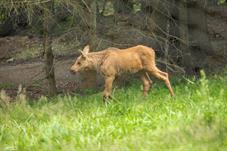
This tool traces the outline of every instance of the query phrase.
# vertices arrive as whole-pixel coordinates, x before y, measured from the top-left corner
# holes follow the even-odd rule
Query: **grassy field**
[[[144,98],[141,94],[140,87],[137,82],[126,88],[119,88],[115,90],[113,94],[118,101],[112,101],[108,104],[103,104],[101,100],[101,93],[93,94],[86,96],[60,96],[50,100],[44,97],[37,101],[25,101],[22,97],[18,99],[16,103],[8,104],[1,100],[0,115],[0,151],[14,150],[23,151],[50,151],[65,150],[63,151],[82,150],[125,151],[129,150],[142,151],[176,150],[191,151],[216,151],[227,150],[227,77],[214,76],[208,79],[204,78],[199,82],[192,83],[181,80],[176,81],[173,85],[176,95],[174,99],[170,97],[167,90],[162,83],[156,83],[153,87],[148,97]]]

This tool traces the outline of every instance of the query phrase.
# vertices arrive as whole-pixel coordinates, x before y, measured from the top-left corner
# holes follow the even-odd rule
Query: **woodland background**
[[[98,51],[110,47],[125,48],[139,44],[149,46],[155,49],[157,56],[157,62],[160,67],[173,75],[177,75],[182,77],[191,76],[199,77],[199,71],[202,69],[211,74],[215,74],[221,72],[225,72],[227,59],[227,2],[224,0],[10,0],[1,0],[0,7],[0,87],[6,89],[10,96],[18,92],[18,85],[22,84],[22,87],[26,87],[27,91],[30,96],[35,97],[48,92],[49,95],[55,95],[59,92],[65,92],[69,93],[73,91],[81,92],[84,89],[102,87],[102,79],[97,73],[91,72],[78,74],[74,76],[69,73],[69,69],[79,54],[78,50],[83,48],[86,44],[90,44],[93,51]],[[126,76],[122,76],[119,84],[126,84],[131,80]]]

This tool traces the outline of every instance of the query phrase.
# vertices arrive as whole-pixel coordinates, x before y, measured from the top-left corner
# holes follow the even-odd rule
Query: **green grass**
[[[86,150],[91,151],[95,150],[112,151],[143,150],[152,151],[166,150],[199,151],[216,151],[227,150],[227,78],[215,76],[208,79],[204,78],[199,82],[193,84],[180,81],[176,81],[173,85],[176,95],[175,99],[171,98],[163,84],[155,84],[148,97],[144,98],[141,94],[140,88],[137,83],[133,84],[129,87],[116,89],[113,95],[118,101],[112,101],[108,104],[103,104],[101,100],[101,93],[85,96],[60,96],[50,100],[44,97],[37,101],[26,101],[20,98],[16,103],[12,103],[0,108],[0,150],[6,151],[11,150],[25,151],[76,150]]]

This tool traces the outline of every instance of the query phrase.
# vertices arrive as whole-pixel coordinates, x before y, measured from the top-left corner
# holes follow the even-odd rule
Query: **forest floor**
[[[45,85],[45,81],[44,62],[41,60],[32,60],[34,61],[28,60],[30,61],[23,62],[18,64],[14,63],[9,64],[1,65],[0,72],[0,88],[6,90],[9,95],[14,96],[17,94],[17,89],[20,84],[24,87],[27,87],[27,92],[29,96],[34,97],[38,97],[44,93],[47,87]],[[57,86],[60,90],[64,90],[64,92],[68,91],[72,91],[76,88],[75,83],[78,79],[77,76],[73,75],[69,72],[70,67],[73,63],[74,59],[70,58],[65,60],[56,60],[55,63],[55,72],[57,84]]]
[[[38,101],[28,100],[22,95],[18,96],[14,103],[9,103],[6,97],[0,101],[0,150],[31,150],[35,151],[44,150],[87,150],[91,151],[100,150],[108,150],[112,151],[125,150],[142,150],[146,151],[154,150],[158,151],[175,150],[190,150],[199,151],[216,150],[223,151],[227,149],[227,92],[227,78],[223,76],[215,76],[208,79],[203,76],[201,80],[196,82],[192,80],[189,82],[178,80],[173,83],[173,87],[176,94],[176,98],[171,98],[164,84],[154,84],[150,92],[148,97],[143,97],[137,81],[134,81],[131,85],[126,88],[118,88],[113,90],[113,96],[117,99],[106,104],[103,103],[101,93],[92,94],[85,96],[76,95],[72,96],[65,95],[50,99],[42,96]],[[5,94],[1,93],[2,99]]]

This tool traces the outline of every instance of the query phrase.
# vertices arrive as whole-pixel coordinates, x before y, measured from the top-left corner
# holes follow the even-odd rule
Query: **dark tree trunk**
[[[44,45],[45,57],[45,69],[47,82],[48,90],[48,94],[49,96],[53,96],[57,94],[56,82],[55,80],[54,63],[54,57],[51,45],[52,44],[51,37],[50,38],[48,34],[45,34],[44,40],[44,44],[42,45]]]
[[[54,62],[54,57],[52,49],[52,40],[50,32],[51,28],[51,23],[49,22],[53,21],[50,19],[51,14],[46,10],[44,10],[44,20],[43,24],[44,34],[43,45],[44,49],[45,61],[45,68],[47,83],[48,90],[48,94],[49,96],[53,96],[57,94],[56,82],[55,79]],[[47,3],[47,6],[48,10],[52,10],[53,8],[53,1],[51,1]]]

